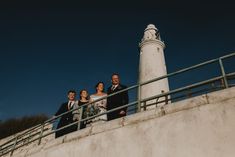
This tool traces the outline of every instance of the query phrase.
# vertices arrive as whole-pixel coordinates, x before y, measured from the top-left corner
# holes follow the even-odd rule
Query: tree
[[[44,121],[48,119],[48,116],[44,115],[45,114],[42,114],[38,115],[30,116],[26,116],[19,118],[15,118],[9,119],[5,121],[1,121],[0,119],[0,139],[2,139],[4,138],[12,135],[30,128],[38,124],[40,124],[44,122]]]

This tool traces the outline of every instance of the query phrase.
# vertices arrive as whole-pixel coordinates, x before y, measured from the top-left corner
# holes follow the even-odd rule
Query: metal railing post
[[[78,121],[78,126],[77,130],[80,130],[81,128],[81,122],[82,124],[81,120],[83,119],[83,107],[80,108],[80,113]],[[84,122],[83,121],[83,123],[84,123]]]
[[[228,84],[225,71],[224,68],[223,63],[221,58],[219,58],[219,62],[221,71],[222,74],[225,87],[226,88],[228,88]]]
[[[138,101],[137,108],[137,112],[140,112],[141,110],[141,85],[139,81],[138,86]]]
[[[30,141],[31,133],[31,131],[28,136],[27,141],[28,143]]]
[[[3,150],[1,145],[0,148],[0,157],[3,153]]]
[[[165,98],[165,105],[167,105],[169,100],[168,99],[168,95],[166,95]]]
[[[145,112],[147,108],[146,106],[146,102],[145,100],[143,104],[144,110]]]
[[[45,124],[44,122],[41,127],[40,135],[39,138],[38,145],[40,145],[43,133]]]
[[[160,97],[159,96],[156,100],[156,109],[158,106],[158,101]]]
[[[14,144],[12,148],[12,152],[11,150],[10,156],[12,156],[15,149],[16,143],[17,145],[18,136],[18,134],[15,138],[15,140]]]

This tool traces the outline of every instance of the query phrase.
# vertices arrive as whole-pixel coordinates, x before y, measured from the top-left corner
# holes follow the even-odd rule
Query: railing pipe
[[[39,137],[38,145],[40,145],[42,137],[44,131],[44,127],[45,123],[43,123],[41,127],[41,129]]]
[[[223,62],[221,58],[220,57],[219,62],[221,71],[223,78],[223,82],[225,86],[225,88],[228,88],[228,84],[225,71],[224,68]]]
[[[16,146],[18,138],[18,135],[15,139],[15,141],[12,149],[11,152],[10,156],[12,156]]]
[[[223,79],[225,87],[227,88],[229,87],[228,82],[228,77],[233,77],[235,74],[235,72],[227,74],[226,74],[222,60],[230,57],[235,56],[235,52],[230,54],[226,55],[219,58],[210,60],[190,67],[182,69],[172,73],[156,78],[143,82],[138,82],[138,84],[134,85],[122,90],[117,92],[88,103],[80,106],[81,110],[86,106],[104,99],[106,99],[113,96],[123,92],[127,92],[130,90],[138,88],[138,100],[128,104],[119,107],[100,114],[95,115],[87,118],[82,119],[80,116],[80,120],[71,124],[72,125],[78,123],[79,126],[81,122],[91,119],[92,119],[101,115],[109,113],[119,109],[137,104],[137,110],[141,112],[141,103],[144,103],[144,108],[146,108],[146,101],[147,101],[165,96],[166,97],[171,94],[201,86],[202,85],[207,84],[214,81],[219,81],[217,80]],[[218,60],[219,62],[222,75],[214,78],[203,81],[183,87],[157,95],[141,100],[141,88],[142,86],[153,82],[179,74],[210,64],[217,62]],[[20,140],[17,140],[22,137],[23,137],[28,134],[30,135],[27,138],[31,137],[31,133],[35,131],[36,129],[41,128],[40,135],[39,137],[28,141],[26,144],[30,143],[39,139],[38,145],[39,144],[40,144],[42,138],[47,136],[55,132],[63,129],[70,126],[70,125],[68,125],[54,131],[52,131],[43,135],[44,129],[44,127],[48,125],[56,119],[63,116],[64,115],[75,110],[76,109],[74,109],[67,112],[66,112],[54,117],[47,120],[41,125],[35,125],[37,126],[31,128],[25,132],[8,141],[1,145],[0,144],[1,151],[1,155],[6,154],[3,150],[9,147],[13,148],[9,150],[6,152],[11,152],[11,156],[12,155],[14,150],[22,146],[22,145],[17,146],[18,143],[24,140],[24,138]],[[14,140],[14,145],[9,143],[13,142]],[[9,146],[5,147],[8,144],[10,144]],[[25,143],[22,144],[25,145]]]

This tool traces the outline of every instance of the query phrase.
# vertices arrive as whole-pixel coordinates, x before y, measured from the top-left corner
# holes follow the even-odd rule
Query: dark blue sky
[[[220,4],[215,2],[211,2],[197,1],[188,3],[184,2],[131,1],[127,2],[111,3],[101,1],[91,3],[67,2],[42,2],[44,1],[34,2],[10,1],[10,2],[0,2],[0,114],[0,120],[28,115],[43,113],[51,115],[57,110],[60,104],[66,100],[66,92],[70,89],[75,89],[78,91],[84,88],[88,89],[89,93],[93,93],[95,84],[99,81],[105,82],[107,88],[110,84],[110,75],[114,72],[118,72],[123,83],[129,86],[137,83],[139,57],[138,46],[147,24],[152,23],[160,30],[162,38],[166,45],[165,54],[168,72],[172,72],[176,70],[230,53],[235,51],[234,41],[235,31],[235,10],[234,5],[227,3]],[[181,81],[176,82],[171,82],[172,87],[179,85]]]

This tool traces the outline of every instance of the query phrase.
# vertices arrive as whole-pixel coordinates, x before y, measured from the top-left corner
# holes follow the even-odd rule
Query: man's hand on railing
[[[121,110],[119,114],[121,115],[125,115],[126,112],[122,110],[122,112]]]

